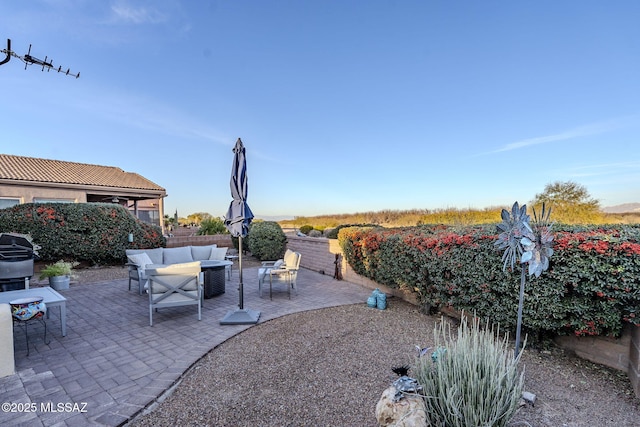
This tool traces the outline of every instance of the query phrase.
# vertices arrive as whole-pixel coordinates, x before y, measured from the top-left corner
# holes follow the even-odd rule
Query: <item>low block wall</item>
[[[219,247],[226,247],[233,248],[233,243],[230,234],[221,234],[217,235],[191,236],[182,236],[166,237],[166,247],[170,248],[188,246],[202,246],[215,244]]]
[[[559,336],[554,339],[555,343],[561,347],[575,352],[575,354],[584,359],[623,371],[627,371],[630,365],[631,333],[633,327],[630,325],[623,330],[622,336],[618,338],[602,337],[598,336],[594,337]]]
[[[640,397],[640,327],[632,328],[631,334],[630,355],[630,360],[628,374],[635,391],[636,396]]]
[[[338,255],[338,267],[343,280],[363,286],[372,289],[378,288],[384,292],[407,301],[413,304],[420,305],[414,293],[391,288],[377,283],[354,272],[352,268],[344,261],[342,251],[337,239],[302,237],[291,235],[287,235],[287,247],[301,254],[301,267],[325,274],[335,277],[336,259],[336,255]]]
[[[556,342],[561,347],[575,352],[578,357],[616,369],[627,372],[637,397],[640,397],[640,328],[628,325],[620,338],[594,337],[579,337],[569,336],[557,337]],[[414,293],[389,288],[356,274],[342,258],[342,251],[336,239],[301,237],[293,235],[287,235],[289,249],[299,252],[301,256],[301,267],[334,276],[336,255],[339,259],[339,265],[343,280],[361,285],[372,289],[376,288],[414,304],[420,305]]]

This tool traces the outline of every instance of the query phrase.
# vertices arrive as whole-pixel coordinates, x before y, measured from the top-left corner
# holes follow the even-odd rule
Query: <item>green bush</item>
[[[73,268],[79,265],[78,261],[69,262],[65,262],[64,260],[60,260],[55,263],[47,265],[39,273],[39,278],[41,279],[59,276],[73,276]]]
[[[453,427],[506,426],[513,416],[519,405],[523,389],[524,375],[518,372],[518,364],[521,353],[514,359],[513,352],[508,349],[508,337],[499,338],[499,329],[481,327],[479,319],[475,318],[470,323],[464,315],[455,340],[452,335],[449,323],[443,320],[434,329],[434,351],[418,358],[413,369],[416,379],[422,388],[428,421],[428,425]]]
[[[319,230],[314,229],[310,231],[309,230],[308,237],[318,238],[319,237],[323,237],[323,233]]]
[[[247,237],[248,248],[251,252],[253,256],[260,260],[274,260],[282,258],[285,252],[287,239],[282,229],[278,223],[273,221],[260,221],[252,224]]]
[[[310,231],[314,229],[314,227],[310,225],[304,225],[299,228],[299,231],[304,234],[308,234]]]
[[[206,235],[227,234],[229,233],[222,219],[215,217],[211,217],[202,220],[197,235]]]
[[[40,259],[46,262],[67,259],[93,264],[114,265],[126,262],[125,249],[132,248],[151,248],[165,246],[166,242],[159,227],[142,222],[135,218],[123,207],[117,204],[99,203],[29,203],[18,205],[0,210],[0,232],[13,232],[32,235],[34,243],[42,247],[39,251]],[[129,244],[127,236],[133,233],[134,241]]]
[[[415,292],[423,304],[435,307],[451,307],[458,310],[474,311],[511,330],[515,330],[519,290],[520,270],[504,273],[502,269],[502,252],[494,249],[497,233],[495,225],[453,227],[440,225],[389,229],[366,227],[353,227],[340,230],[339,239],[345,258],[356,273],[393,288]],[[555,225],[554,254],[551,259],[549,270],[539,277],[527,280],[523,317],[523,331],[534,337],[547,334],[604,335],[618,336],[624,323],[640,324],[640,226],[605,226],[594,227]]]
[[[379,225],[373,224],[342,224],[332,229],[328,232],[326,233],[326,237],[330,239],[337,239],[338,237],[339,232],[344,228],[353,227],[380,227]]]

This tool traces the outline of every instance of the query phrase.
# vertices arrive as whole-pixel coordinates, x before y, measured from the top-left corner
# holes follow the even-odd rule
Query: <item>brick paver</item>
[[[61,292],[67,299],[67,337],[62,337],[57,309],[52,309],[52,315],[47,322],[49,345],[43,344],[43,326],[29,327],[31,352],[27,358],[23,331],[16,328],[14,332],[16,367],[17,374],[0,379],[1,401],[32,406],[17,412],[0,411],[0,425],[57,426],[101,425],[112,426],[122,425],[151,405],[182,377],[188,369],[211,349],[252,325],[219,325],[220,320],[229,312],[238,308],[238,273],[235,269],[233,277],[227,281],[225,294],[204,301],[201,321],[197,321],[197,312],[194,306],[160,309],[154,316],[154,327],[149,326],[147,297],[128,290],[127,279],[74,286]],[[290,300],[283,285],[274,289],[273,302],[268,297],[268,286],[261,299],[258,295],[256,267],[243,270],[244,308],[262,312],[258,323],[297,312],[366,301],[369,289],[303,269],[298,274],[298,295],[293,293]]]

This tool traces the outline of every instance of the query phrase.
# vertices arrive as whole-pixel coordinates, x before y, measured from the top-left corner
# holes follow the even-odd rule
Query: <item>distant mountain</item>
[[[640,203],[627,203],[613,206],[605,207],[602,210],[606,213],[631,213],[640,212]]]

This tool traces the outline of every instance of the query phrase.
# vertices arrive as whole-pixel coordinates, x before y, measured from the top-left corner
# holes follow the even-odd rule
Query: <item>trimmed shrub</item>
[[[323,235],[322,231],[314,229],[312,230],[310,230],[308,234],[308,237],[315,237],[313,238],[323,237]]]
[[[521,353],[515,359],[508,347],[508,336],[500,339],[499,328],[482,328],[477,317],[469,321],[463,314],[461,323],[457,332],[457,340],[452,336],[450,324],[443,320],[434,329],[434,348],[433,353],[421,355],[416,361],[413,369],[416,379],[421,386],[429,425],[456,427],[469,427],[486,426],[499,427],[506,426],[517,410],[523,390],[524,374],[517,371]]]
[[[254,257],[260,260],[276,260],[282,258],[285,252],[287,239],[282,229],[278,223],[273,221],[260,221],[252,224],[247,237],[248,247]]]
[[[314,227],[310,225],[304,225],[299,228],[299,231],[304,234],[308,234],[310,231],[314,229]]]
[[[392,288],[414,291],[425,306],[445,307],[476,312],[510,330],[516,326],[520,270],[502,272],[502,253],[493,247],[498,235],[494,225],[454,227],[440,225],[390,229],[354,227],[341,229],[339,239],[345,258],[356,273]],[[604,335],[618,336],[625,322],[640,326],[640,226],[579,226],[557,225],[554,229],[554,252],[548,271],[541,276],[527,281],[523,315],[523,331],[534,337],[547,334]]]
[[[135,218],[123,207],[117,204],[101,203],[28,203],[14,206],[0,210],[0,231],[30,234],[34,242],[42,247],[39,251],[40,260],[47,262],[68,259],[93,264],[116,265],[126,262],[125,249],[134,248],[150,248],[166,246],[166,242],[159,227],[147,224]],[[130,232],[134,237],[133,243],[127,242]]]
[[[337,239],[339,233],[341,229],[351,227],[380,227],[379,225],[375,224],[342,224],[332,229],[328,232],[327,232],[325,236],[330,239]]]

